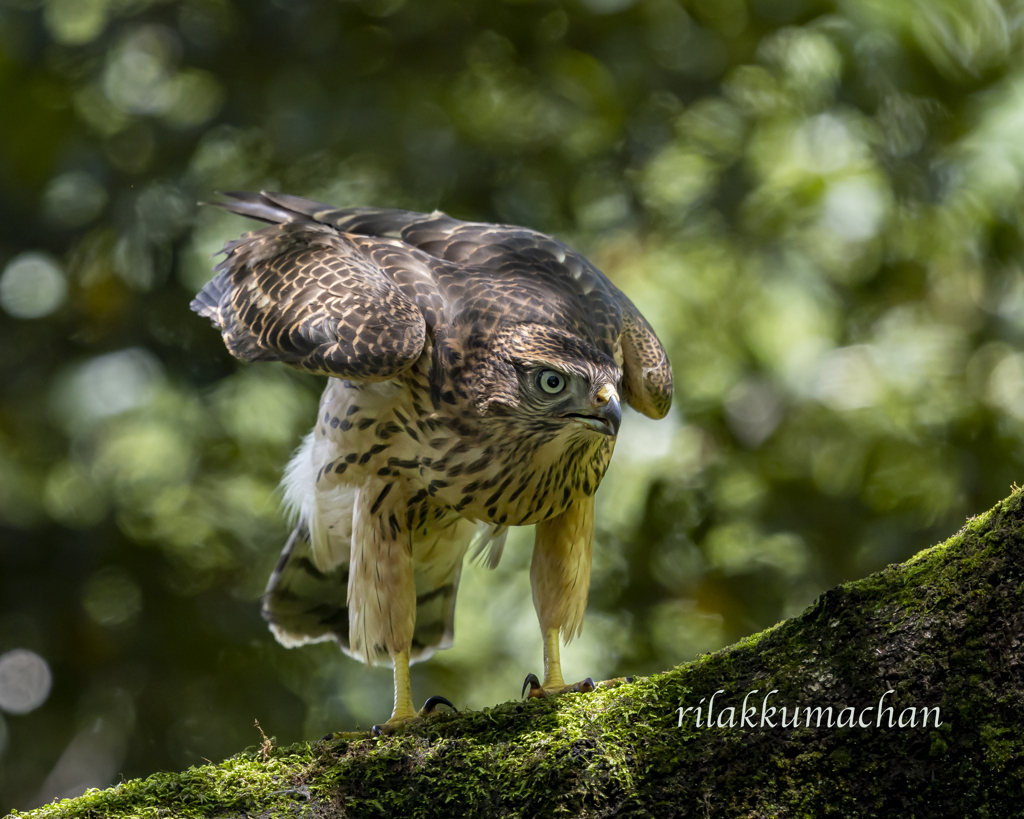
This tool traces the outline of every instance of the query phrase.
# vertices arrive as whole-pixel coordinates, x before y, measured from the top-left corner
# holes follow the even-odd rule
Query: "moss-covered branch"
[[[1018,814],[1024,795],[1024,685],[1021,642],[1024,617],[1024,493],[1017,492],[949,540],[903,564],[829,591],[803,614],[729,648],[659,675],[606,691],[518,703],[433,720],[395,736],[247,752],[218,764],[131,782],[24,814],[31,817],[454,816],[855,816],[1008,816]],[[717,690],[710,726],[706,704]]]

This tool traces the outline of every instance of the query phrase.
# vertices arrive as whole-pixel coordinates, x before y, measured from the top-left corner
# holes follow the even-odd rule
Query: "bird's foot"
[[[544,698],[572,692],[585,693],[593,691],[598,686],[592,678],[588,677],[581,681],[570,685],[566,685],[560,681],[544,686],[535,674],[529,673],[526,678],[523,685],[522,694],[528,698]]]
[[[386,723],[379,724],[372,726],[372,733],[375,737],[394,733],[401,727],[413,721],[437,714],[437,705],[445,705],[457,712],[455,706],[448,700],[441,696],[432,696],[426,700],[422,708],[417,712],[393,715]]]
[[[346,739],[365,739],[368,735],[377,736],[394,733],[401,726],[424,717],[432,716],[437,713],[437,706],[443,704],[458,712],[451,702],[445,698],[440,696],[429,697],[419,712],[413,712],[402,715],[394,715],[385,723],[373,725],[370,731],[336,732],[328,734],[321,738],[319,742],[328,742]]]
[[[545,698],[572,692],[581,693],[588,693],[600,688],[612,688],[625,683],[632,683],[634,678],[631,676],[615,678],[597,683],[590,676],[581,681],[570,685],[559,684],[544,686],[535,674],[529,673],[525,679],[521,695],[530,698]]]

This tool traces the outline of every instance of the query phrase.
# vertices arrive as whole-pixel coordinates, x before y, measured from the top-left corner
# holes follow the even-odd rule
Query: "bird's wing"
[[[505,291],[501,307],[511,319],[551,323],[591,339],[611,357],[618,347],[622,351],[623,397],[635,409],[653,418],[663,418],[670,408],[673,388],[671,367],[662,343],[636,307],[601,271],[580,254],[553,237],[522,227],[458,221],[440,212],[430,214],[373,208],[335,209],[295,197],[271,194],[272,199],[347,233],[400,240],[440,260],[462,267],[467,273],[489,281],[481,287],[492,287],[494,278],[518,282],[521,296]]]
[[[226,257],[216,268],[217,274],[192,301],[192,310],[211,319],[220,330],[230,353],[244,360],[279,360],[305,371],[360,380],[384,380],[407,370],[423,351],[427,326],[422,311],[385,269],[362,253],[350,239],[336,230],[307,219],[288,219],[286,214],[278,223],[226,244]],[[230,209],[260,218],[271,214],[237,202]]]
[[[557,239],[523,227],[459,221],[439,211],[430,214],[379,208],[337,208],[300,197],[266,192],[260,194],[229,193],[233,200],[220,205],[226,209],[287,228],[292,225],[315,231],[321,225],[333,236],[371,237],[385,243],[364,249],[363,261],[369,258],[389,283],[397,282],[403,289],[389,291],[426,316],[430,325],[444,311],[449,322],[457,319],[446,308],[456,302],[468,305],[465,310],[477,323],[480,303],[488,303],[507,322],[535,322],[554,325],[586,338],[612,358],[621,350],[624,400],[645,415],[661,419],[669,410],[672,394],[672,374],[667,355],[658,337],[631,301],[592,263]],[[416,254],[415,259],[389,264],[399,242]],[[394,373],[402,371],[400,354],[387,366],[374,365],[376,371]],[[428,266],[431,259],[439,265],[418,278],[412,268]],[[445,309],[436,293],[424,294],[434,284],[446,293]],[[409,331],[417,329],[412,314]],[[373,303],[359,309],[372,312]],[[232,263],[231,256],[220,266]]]
[[[659,419],[666,415],[671,405],[673,386],[672,370],[665,350],[652,328],[636,308],[624,295],[620,294],[624,306],[622,330],[620,338],[623,358],[623,398],[635,409],[652,418]]]

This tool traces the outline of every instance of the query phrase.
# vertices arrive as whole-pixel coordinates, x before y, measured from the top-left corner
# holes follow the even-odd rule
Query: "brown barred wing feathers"
[[[673,379],[671,367],[664,348],[647,321],[624,295],[620,294],[627,307],[623,316],[623,329],[621,339],[623,358],[623,397],[636,410],[654,419],[664,418],[671,405],[673,389]]]
[[[427,329],[421,310],[384,271],[359,251],[347,237],[328,227],[300,218],[250,233],[225,246],[226,257],[216,268],[217,274],[192,303],[193,310],[211,319],[218,327],[231,354],[246,361],[277,360],[308,372],[362,380],[384,380],[407,370],[422,353]]]

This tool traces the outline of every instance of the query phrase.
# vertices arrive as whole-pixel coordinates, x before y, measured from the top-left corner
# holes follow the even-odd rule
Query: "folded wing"
[[[216,268],[216,277],[203,288],[191,305],[196,312],[211,319],[220,330],[230,353],[247,361],[278,360],[308,372],[367,381],[387,380],[411,367],[423,349],[427,329],[422,312],[389,276],[334,228],[306,220],[285,221],[249,234],[225,246],[226,257]]]

